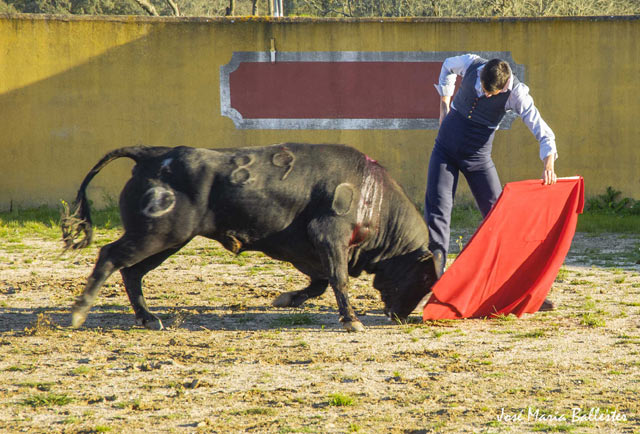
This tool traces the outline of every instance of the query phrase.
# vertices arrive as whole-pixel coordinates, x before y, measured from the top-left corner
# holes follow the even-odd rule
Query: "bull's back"
[[[353,148],[337,145],[284,144],[257,148],[241,148],[225,152],[224,164],[218,167],[211,193],[212,203],[216,216],[217,226],[228,228],[255,228],[259,230],[272,232],[285,229],[297,219],[301,219],[308,215],[315,217],[332,212],[331,206],[334,193],[339,184],[350,181],[357,182],[358,162],[365,157]]]

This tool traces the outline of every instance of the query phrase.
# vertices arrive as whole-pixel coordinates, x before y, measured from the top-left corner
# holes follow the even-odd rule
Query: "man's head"
[[[489,97],[498,94],[507,84],[511,76],[511,69],[508,63],[499,59],[492,59],[486,63],[480,74],[481,83],[486,96]]]

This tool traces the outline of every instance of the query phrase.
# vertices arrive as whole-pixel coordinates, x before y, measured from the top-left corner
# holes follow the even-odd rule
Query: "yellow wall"
[[[219,71],[235,51],[269,51],[271,38],[275,38],[278,51],[510,51],[515,62],[526,66],[526,81],[542,114],[556,134],[560,156],[556,167],[559,176],[584,175],[588,195],[598,194],[610,185],[622,190],[625,195],[640,198],[640,85],[640,17],[604,19],[408,20],[370,20],[360,21],[293,19],[278,22],[266,19],[186,19],[37,17],[39,16],[0,16],[0,209],[58,203],[60,199],[71,200],[85,173],[105,153],[113,148],[137,144],[215,147],[258,145],[289,141],[348,143],[383,163],[417,203],[422,203],[428,158],[436,130],[240,130],[220,112]],[[493,155],[503,182],[539,177],[542,168],[537,143],[520,119],[510,129],[497,133]],[[89,196],[99,203],[105,194],[117,197],[133,163],[123,160],[112,163],[92,183]]]

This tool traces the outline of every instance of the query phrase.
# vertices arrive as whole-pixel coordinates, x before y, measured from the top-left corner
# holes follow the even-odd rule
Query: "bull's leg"
[[[325,279],[312,279],[309,285],[305,288],[301,290],[288,292],[282,294],[273,301],[273,306],[278,307],[298,307],[304,303],[308,299],[321,296],[325,291],[328,286],[329,281]]]
[[[331,286],[334,291],[340,315],[340,320],[347,331],[351,332],[364,331],[364,327],[356,315],[349,301],[348,294],[348,260],[347,255],[349,234],[349,230],[341,231],[340,226],[335,220],[317,220],[309,224],[309,235],[317,250]]]
[[[340,321],[345,329],[350,332],[355,332],[364,331],[365,328],[359,320],[350,304],[348,294],[348,278],[347,267],[346,248],[344,253],[337,252],[333,252],[333,255],[329,257],[329,268],[331,275],[329,282],[334,291],[340,315]]]
[[[182,246],[176,248],[172,248],[152,256],[130,267],[123,268],[120,270],[128,297],[134,310],[137,324],[152,330],[162,330],[163,326],[160,319],[149,311],[142,290],[142,279],[148,272],[156,268],[170,256],[178,251]]]
[[[86,319],[87,314],[91,307],[97,295],[99,289],[107,278],[117,269],[109,255],[109,251],[113,243],[101,248],[97,262],[88,280],[82,295],[78,297],[72,309],[72,327],[76,328],[81,326]]]
[[[162,243],[156,239],[152,240],[136,239],[129,237],[125,234],[122,238],[101,248],[98,259],[91,275],[88,280],[83,292],[76,301],[72,309],[72,325],[75,329],[83,324],[100,288],[107,278],[114,272],[124,267],[128,267],[134,265],[148,257],[161,251],[166,250],[166,246],[161,246]]]

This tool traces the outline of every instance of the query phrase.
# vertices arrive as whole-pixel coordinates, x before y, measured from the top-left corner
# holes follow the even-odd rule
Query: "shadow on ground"
[[[162,321],[166,329],[184,329],[194,331],[202,330],[221,331],[239,330],[250,331],[263,331],[283,329],[328,330],[343,330],[338,320],[338,312],[334,309],[321,307],[308,312],[303,309],[284,309],[280,312],[274,312],[272,307],[254,307],[241,311],[230,313],[228,307],[191,306],[166,307],[151,309]],[[52,307],[33,309],[11,308],[0,308],[0,333],[13,332],[28,332],[38,327],[63,328],[71,328],[71,310]],[[135,318],[129,307],[95,306],[90,312],[82,328],[98,330],[128,330],[142,327],[135,325]],[[361,322],[367,327],[390,325],[391,323],[381,310],[358,313]]]

